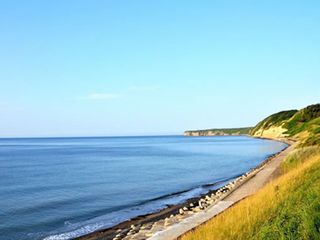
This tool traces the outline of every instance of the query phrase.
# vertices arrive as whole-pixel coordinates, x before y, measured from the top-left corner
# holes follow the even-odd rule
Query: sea
[[[137,137],[22,138],[0,139],[0,240],[70,239],[90,233],[97,230],[107,228],[134,217],[158,211],[170,205],[184,202],[188,199],[218,188],[254,167],[271,155],[283,150],[287,145],[281,142],[241,136],[192,137],[175,136],[141,136]]]

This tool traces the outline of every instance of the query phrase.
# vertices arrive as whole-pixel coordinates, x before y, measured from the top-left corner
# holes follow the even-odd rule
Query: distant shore
[[[195,136],[193,137],[200,136],[238,136],[243,135],[248,136],[252,128],[253,127],[243,127],[241,128],[221,128],[213,129],[195,130],[188,130],[183,133],[184,136]]]
[[[205,214],[210,211],[214,213],[217,211],[213,208],[222,204],[229,196],[245,187],[246,183],[250,182],[257,186],[263,185],[271,175],[259,180],[260,184],[256,183],[257,179],[254,179],[257,174],[273,162],[280,162],[281,159],[291,151],[293,142],[287,139],[280,139],[262,138],[260,139],[265,139],[283,142],[289,145],[285,149],[271,156],[266,159],[256,167],[247,172],[218,189],[210,191],[198,197],[191,198],[182,204],[172,205],[158,212],[139,216],[121,223],[113,227],[101,230],[76,238],[80,240],[87,240],[102,239],[106,240],[135,239],[139,240],[151,238],[152,239],[174,239],[182,234],[195,227],[200,224],[198,222],[202,220],[206,221],[208,215],[211,219],[210,213]],[[238,201],[245,197],[243,194],[237,195],[230,204]],[[186,229],[186,224],[180,224],[185,221],[190,222]],[[192,220],[194,218],[200,214],[200,219]],[[230,206],[228,203],[222,210],[224,210]],[[274,168],[277,169],[278,165]]]

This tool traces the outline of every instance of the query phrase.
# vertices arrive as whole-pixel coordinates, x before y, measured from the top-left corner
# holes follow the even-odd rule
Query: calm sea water
[[[168,204],[175,204],[219,186],[224,182],[236,177],[263,161],[266,157],[283,149],[287,145],[275,141],[256,139],[242,136],[208,137],[156,136],[158,137],[127,137],[81,138],[15,139],[0,139],[0,239],[68,239],[88,233],[98,229],[108,227],[135,216],[152,212],[163,208]]]

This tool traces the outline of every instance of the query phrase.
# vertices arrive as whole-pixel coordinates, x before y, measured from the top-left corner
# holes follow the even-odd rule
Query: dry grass
[[[281,165],[281,169],[282,173],[284,173],[288,172],[292,169],[302,164],[313,156],[318,155],[320,155],[320,147],[318,146],[311,146],[307,147],[301,148],[296,149],[285,159]]]
[[[280,177],[263,188],[256,194],[242,201],[215,218],[209,221],[195,230],[184,235],[181,240],[201,240],[254,239],[320,239],[320,153],[319,149],[311,148],[298,150],[286,159],[283,165],[284,174]]]

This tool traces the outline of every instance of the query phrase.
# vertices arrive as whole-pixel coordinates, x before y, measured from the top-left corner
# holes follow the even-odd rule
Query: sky
[[[312,1],[268,1],[166,0],[157,1],[143,0],[109,0],[29,1],[1,0],[0,8],[0,137],[106,136],[129,135],[180,134],[186,129],[195,129],[252,126],[270,114],[283,110],[301,108],[320,101],[320,1]]]

